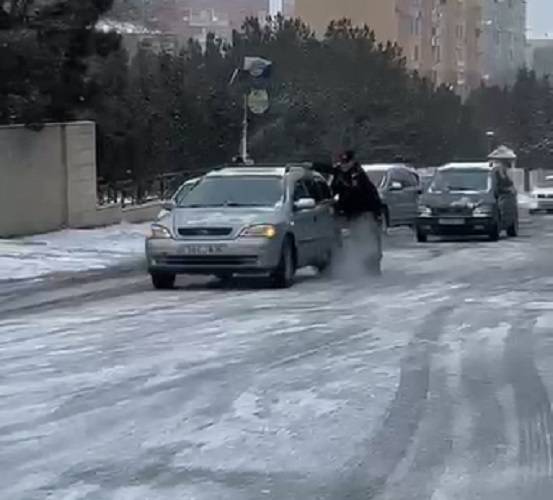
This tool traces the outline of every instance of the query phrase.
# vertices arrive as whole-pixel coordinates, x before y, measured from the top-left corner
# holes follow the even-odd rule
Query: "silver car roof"
[[[287,176],[294,181],[300,178],[311,175],[318,178],[325,179],[321,174],[308,168],[302,164],[289,164],[285,165],[251,165],[227,167],[214,170],[208,173],[205,177],[242,177],[246,176],[275,177],[279,177],[283,178]]]
[[[211,171],[205,176],[210,177],[225,177],[248,176],[268,176],[275,177],[273,176],[283,177],[287,172],[286,167],[266,167],[242,166],[240,167],[229,167]]]
[[[363,164],[362,167],[365,171],[381,171],[386,172],[393,169],[400,168],[405,168],[410,170],[414,170],[406,164],[401,164],[397,163],[395,164]]]
[[[192,184],[194,184],[200,181],[201,179],[201,177],[194,177],[196,178],[189,179],[185,181],[182,185],[182,186],[186,186]]]

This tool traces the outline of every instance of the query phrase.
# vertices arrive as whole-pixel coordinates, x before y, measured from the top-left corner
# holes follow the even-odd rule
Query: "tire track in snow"
[[[434,342],[438,340],[444,328],[447,318],[455,306],[449,302],[428,313],[414,338],[408,347],[407,354],[402,361],[399,385],[394,399],[388,409],[381,427],[363,446],[364,457],[347,469],[351,472],[340,482],[337,491],[329,498],[356,499],[371,499],[382,493],[390,476],[407,453],[425,411],[430,383],[430,360]]]
[[[514,392],[516,412],[518,419],[519,441],[519,465],[524,475],[523,479],[526,486],[534,489],[535,498],[544,498],[545,491],[550,493],[553,482],[553,414],[547,389],[540,375],[536,365],[534,350],[533,330],[528,328],[528,321],[523,322],[522,318],[512,329],[506,343],[505,356],[504,362],[507,380],[512,387]]]

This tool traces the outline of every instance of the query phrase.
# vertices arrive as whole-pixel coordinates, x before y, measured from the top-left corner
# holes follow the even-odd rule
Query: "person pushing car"
[[[381,274],[382,246],[382,237],[381,222],[383,207],[381,199],[377,189],[355,158],[355,152],[350,150],[342,155],[334,170],[331,186],[337,199],[336,206],[337,213],[345,219],[350,231],[350,238],[363,254],[367,252],[363,260],[370,272],[376,274]]]

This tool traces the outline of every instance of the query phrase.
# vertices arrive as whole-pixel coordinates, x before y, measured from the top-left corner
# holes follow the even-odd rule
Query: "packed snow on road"
[[[43,278],[48,274],[74,272],[103,269],[119,264],[123,264],[142,259],[144,248],[144,239],[150,224],[122,224],[105,228],[83,230],[71,229],[40,235],[10,239],[0,239],[0,267],[2,274],[0,281]]]
[[[388,237],[383,277],[377,280],[322,278],[311,272],[302,273],[293,289],[276,292],[245,281],[228,287],[213,281],[191,282],[185,277],[174,291],[154,292],[142,271],[124,276],[108,274],[96,281],[53,286],[8,297],[0,322],[0,433],[1,497],[13,499],[193,499],[375,498],[391,500],[418,498],[540,500],[550,498],[553,448],[549,437],[553,427],[551,400],[553,347],[548,336],[553,310],[550,249],[553,242],[553,225],[545,218],[524,227],[520,238],[496,243],[468,240],[414,244],[411,232],[400,230]]]

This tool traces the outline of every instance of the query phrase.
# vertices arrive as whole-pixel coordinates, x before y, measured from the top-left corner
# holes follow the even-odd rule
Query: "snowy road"
[[[553,415],[550,402],[553,380],[553,220],[544,218],[525,226],[522,238],[495,243],[462,241],[417,245],[401,233],[391,236],[384,277],[378,283],[322,280],[305,274],[291,291],[258,290],[246,284],[232,289],[185,279],[179,289],[167,293],[153,292],[143,274],[127,271],[49,280],[31,288],[19,283],[0,293],[0,498],[14,500],[59,499],[170,500],[351,499],[414,500],[550,500],[553,486]]]

